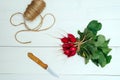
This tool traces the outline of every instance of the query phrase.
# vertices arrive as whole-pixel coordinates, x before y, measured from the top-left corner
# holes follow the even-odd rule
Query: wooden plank
[[[70,58],[68,58],[64,55],[60,49],[60,47],[1,47],[0,49],[1,53],[0,60],[0,73],[46,73],[46,71],[44,70],[39,66],[27,57],[27,53],[29,52],[33,52],[34,54],[40,58],[46,63],[55,71],[59,74],[117,74],[115,75],[120,74],[119,67],[120,67],[119,60],[119,55],[120,47],[112,47],[113,50],[112,50],[110,54],[111,54],[113,58],[112,59],[111,63],[107,65],[107,66],[103,68],[95,66],[91,61],[86,65],[85,66],[83,58],[76,55]]]
[[[106,79],[107,80],[119,80],[120,78],[120,76],[88,76],[74,75],[62,75],[58,78],[52,76],[48,74],[0,74],[0,79],[3,80],[17,80],[15,79],[20,80],[34,80],[38,79],[43,80],[75,80],[73,79],[77,80],[81,79],[86,80],[96,80],[97,79],[102,80]]]
[[[120,5],[117,3],[120,3],[119,0],[113,0],[109,1],[109,3],[107,2],[108,0],[106,2],[103,0],[98,1],[94,0],[88,1],[75,0],[77,1],[71,0],[70,4],[66,2],[69,0],[63,1],[64,0],[58,1],[60,2],[54,0],[54,2],[53,2],[46,0],[48,6],[42,14],[42,16],[45,14],[50,12],[54,14],[56,18],[56,22],[54,26],[49,30],[41,32],[31,32],[21,33],[17,36],[19,40],[24,41],[32,41],[32,43],[27,45],[30,46],[58,46],[60,43],[61,42],[57,39],[53,38],[53,36],[58,38],[62,37],[61,34],[66,35],[65,33],[72,33],[77,36],[77,30],[80,29],[81,31],[86,27],[90,20],[95,19],[99,20],[102,24],[103,22],[103,29],[99,32],[107,36],[107,38],[110,38],[111,40],[110,45],[113,46],[119,46],[120,44],[116,42],[120,40],[119,36],[115,36],[120,33],[119,32],[120,18],[120,10],[119,12]],[[9,3],[11,4],[5,3],[8,1],[6,0],[0,5],[5,9],[0,9],[1,11],[0,16],[1,16],[0,20],[1,22],[1,26],[2,26],[0,30],[1,34],[0,32],[1,41],[0,45],[7,46],[21,46],[21,44],[17,43],[15,40],[14,36],[17,31],[25,29],[23,25],[19,26],[20,27],[15,27],[10,24],[9,19],[12,14],[16,12],[24,12],[27,6],[30,2],[31,1],[14,1],[14,3]],[[20,22],[22,17],[21,15],[18,15],[16,20],[14,21]],[[45,21],[44,25],[45,24],[46,26],[49,21]],[[40,20],[36,20],[34,24],[38,23],[39,21]],[[62,8],[59,4],[63,4]],[[19,4],[19,7],[15,7],[18,6]],[[90,6],[89,4],[90,2]],[[72,12],[71,10],[72,8]],[[24,46],[26,46],[25,44]],[[6,5],[3,5],[4,4]],[[55,7],[56,6],[58,7]],[[44,29],[44,26],[43,27]]]

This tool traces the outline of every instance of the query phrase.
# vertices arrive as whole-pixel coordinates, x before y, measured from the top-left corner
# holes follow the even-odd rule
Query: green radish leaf
[[[98,61],[102,68],[103,67],[107,64],[107,62],[105,56],[101,53],[100,54]]]
[[[92,31],[96,36],[97,32],[98,31],[102,28],[102,24],[95,20],[92,21],[88,24],[87,28]]]
[[[99,35],[98,34],[97,39],[95,43],[95,46],[101,46],[105,41],[105,37],[103,35]]]
[[[103,52],[103,53],[107,55],[112,49],[108,47],[103,47],[101,48]]]
[[[99,66],[98,60],[96,59],[91,59],[93,63],[97,66]]]
[[[110,55],[106,57],[107,61],[107,63],[111,63],[110,62],[112,58],[112,56]]]
[[[97,35],[97,33],[100,29],[101,31],[102,26],[103,25],[96,20],[93,20],[88,24],[87,28],[85,28],[83,32],[82,32],[78,30],[79,38],[77,38],[77,41],[82,43],[80,45],[76,45],[80,47],[80,50],[76,53],[85,59],[85,63],[86,65],[89,61],[90,59],[96,66],[100,66],[103,67],[109,63],[110,63],[110,62],[112,58],[112,56],[110,55],[108,56],[109,53],[112,49],[108,46],[110,39],[108,40],[106,40],[105,36],[100,34],[101,35]]]

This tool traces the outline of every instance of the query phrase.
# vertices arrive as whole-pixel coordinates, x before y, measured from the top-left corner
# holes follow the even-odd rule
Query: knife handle
[[[31,53],[28,53],[28,57],[31,59],[43,68],[46,69],[47,69],[48,65],[41,61],[41,60]]]

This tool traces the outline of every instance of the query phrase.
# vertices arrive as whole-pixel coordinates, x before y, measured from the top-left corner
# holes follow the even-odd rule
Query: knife
[[[39,65],[44,69],[46,70],[52,75],[58,78],[60,77],[48,66],[48,65],[43,62],[41,61],[43,60],[41,60],[37,57],[34,55],[32,54],[34,53],[28,53],[28,57],[31,59]]]

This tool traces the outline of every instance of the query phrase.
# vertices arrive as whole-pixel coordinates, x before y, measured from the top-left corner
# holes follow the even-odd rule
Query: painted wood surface
[[[17,36],[20,40],[25,41],[32,41],[32,43],[28,44],[21,44],[15,41],[15,40],[14,36],[17,31],[25,29],[23,25],[16,27],[15,27],[11,25],[9,20],[11,15],[16,12],[20,12],[24,13],[25,10],[27,6],[31,1],[32,0],[19,0],[13,1],[5,0],[0,3],[0,22],[1,26],[0,31],[0,56],[0,80],[32,80],[38,79],[47,80],[77,80],[81,79],[88,80],[96,80],[96,78],[100,80],[103,79],[110,79],[108,80],[120,79],[120,72],[119,68],[120,66],[119,62],[120,42],[119,32],[120,18],[120,1],[118,0],[86,0],[44,0],[47,4],[46,9],[42,12],[42,16],[46,14],[47,13],[51,13],[55,15],[56,21],[55,25],[50,29],[46,31],[38,32],[29,32],[21,33]],[[86,65],[85,66],[84,62],[83,58],[76,55],[70,58],[67,58],[63,53],[61,49],[61,43],[59,39],[56,38],[60,38],[68,33],[71,33],[77,36],[77,31],[78,29],[82,31],[87,25],[91,20],[97,20],[102,23],[102,30],[97,34],[103,34],[108,38],[106,39],[111,39],[109,46],[113,49],[110,53],[113,57],[111,63],[106,66],[105,68],[97,67],[91,62]],[[46,71],[32,61],[27,57],[27,52],[32,52],[50,66],[60,77],[61,78],[56,78],[52,76]],[[15,19],[16,22],[20,22],[23,21],[22,16],[18,14]],[[42,28],[45,28],[45,26],[50,24],[48,24],[51,19],[49,16],[47,19],[46,17],[44,24]],[[39,18],[38,16],[37,20],[32,23],[32,25],[35,25],[39,22]],[[32,26],[30,27],[33,28]]]

